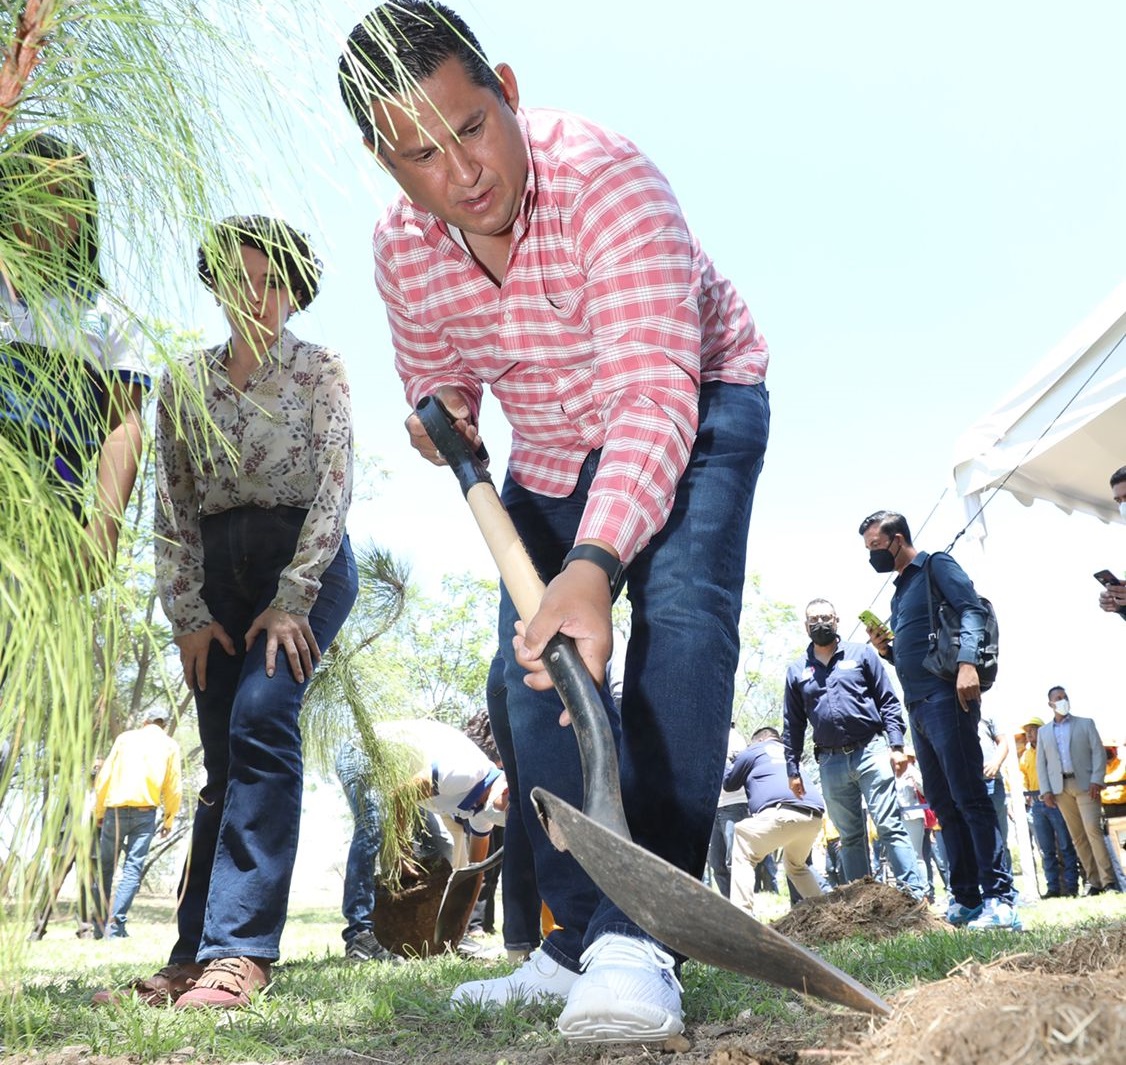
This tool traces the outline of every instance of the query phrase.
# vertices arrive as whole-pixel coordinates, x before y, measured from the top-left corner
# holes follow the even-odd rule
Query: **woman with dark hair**
[[[285,326],[292,312],[309,306],[317,291],[321,267],[304,237],[279,220],[252,216],[222,220],[199,252],[199,273],[222,307],[230,327],[230,340],[169,368],[161,379],[157,412],[158,497],[155,523],[157,580],[188,684],[194,690],[207,779],[197,804],[191,848],[181,882],[177,940],[165,968],[130,987],[147,1004],[183,1007],[245,1007],[253,991],[268,984],[271,963],[278,958],[297,843],[302,791],[302,748],[297,714],[312,671],[342,625],[357,595],[357,573],[345,529],[352,484],[352,427],[349,391],[343,363],[336,353],[294,337]],[[96,994],[95,1002],[116,1001],[118,992]]]
[[[108,299],[99,261],[96,189],[88,161],[81,149],[42,133],[9,143],[0,154],[0,398],[0,434],[49,471],[53,485],[84,526],[88,541],[84,561],[92,584],[102,583],[96,572],[115,558],[123,515],[137,476],[142,444],[141,407],[144,392],[151,383],[141,356],[137,326]],[[94,467],[94,506],[87,505],[88,471]]]

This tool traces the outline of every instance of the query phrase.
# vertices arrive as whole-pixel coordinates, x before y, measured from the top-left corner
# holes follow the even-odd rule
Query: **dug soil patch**
[[[907,931],[920,932],[940,930],[948,927],[943,920],[931,913],[926,901],[917,901],[895,888],[867,877],[839,888],[828,894],[804,900],[773,925],[774,929],[789,938],[805,945],[821,944],[858,936],[873,940],[893,937]]]
[[[859,1046],[854,1060],[869,1065],[1118,1065],[1126,1058],[1126,998],[1123,994],[1126,967],[1115,957],[1116,967],[1067,976],[1062,982],[1058,973],[1017,971],[1000,966],[973,966],[969,971],[895,996],[893,1018]]]

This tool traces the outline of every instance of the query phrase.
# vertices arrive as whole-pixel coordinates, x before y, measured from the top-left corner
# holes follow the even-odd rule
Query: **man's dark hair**
[[[1110,480],[1110,486],[1113,488],[1121,483],[1126,482],[1126,466],[1122,466],[1111,475]]]
[[[487,709],[482,709],[472,716],[467,723],[464,730],[465,735],[479,747],[490,760],[496,764],[501,764],[501,758],[492,733],[491,724]]]
[[[755,731],[751,738],[752,742],[757,742],[769,738],[780,739],[780,733],[774,727],[768,726],[764,726]]]
[[[890,539],[898,534],[902,535],[906,545],[913,546],[911,535],[907,521],[901,513],[884,510],[880,510],[871,514],[862,521],[858,532],[862,536],[874,525],[879,525],[880,531]]]
[[[240,247],[249,247],[257,250],[266,256],[272,268],[283,277],[296,309],[303,310],[309,306],[318,292],[322,266],[305,236],[283,221],[260,215],[228,217],[216,224],[208,241],[199,247],[197,254],[197,268],[199,276],[212,291],[217,291],[217,277],[237,278],[241,269]]]
[[[466,23],[452,10],[441,3],[418,0],[394,0],[373,10],[350,32],[338,64],[338,84],[343,100],[368,143],[379,146],[372,120],[372,103],[376,99],[408,95],[412,86],[431,76],[451,57],[457,57],[473,84],[491,89],[500,97],[503,93],[501,83],[490,66],[477,39]]]
[[[1050,702],[1053,693],[1057,691],[1062,692],[1066,695],[1066,690],[1063,686],[1058,685],[1050,687],[1048,691],[1047,696]]]
[[[15,218],[12,208],[22,204],[28,216],[57,217],[60,211],[73,215],[77,222],[77,232],[70,244],[62,250],[62,264],[66,274],[62,279],[87,294],[102,292],[106,286],[99,266],[98,204],[93,174],[85,152],[78,146],[46,133],[37,133],[21,141],[14,141],[0,152],[0,202],[3,214],[0,224],[8,230],[21,219]],[[50,186],[63,186],[63,191],[54,191]]]

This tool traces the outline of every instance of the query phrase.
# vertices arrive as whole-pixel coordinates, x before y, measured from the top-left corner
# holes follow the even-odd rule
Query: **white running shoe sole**
[[[634,1006],[628,1015],[618,1014],[609,1009],[597,1011],[584,1010],[581,1014],[564,1011],[558,1022],[558,1029],[566,1040],[580,1042],[650,1042],[663,1041],[683,1031],[684,1025],[680,1018],[661,1009],[647,1006]]]
[[[597,1042],[645,1042],[663,1040],[682,1031],[684,1027],[678,994],[669,986],[660,986],[659,978],[647,980],[649,987],[637,986],[638,996],[630,996],[628,987],[612,988],[601,979],[580,978],[557,1022],[558,1029],[567,1040]],[[636,975],[618,971],[615,983],[620,983]],[[655,991],[664,1001],[655,1001]]]

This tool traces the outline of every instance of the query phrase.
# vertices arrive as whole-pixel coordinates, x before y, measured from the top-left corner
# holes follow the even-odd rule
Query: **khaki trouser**
[[[821,814],[784,805],[764,809],[735,825],[731,875],[731,901],[748,913],[753,913],[754,866],[771,852],[781,847],[785,873],[803,898],[822,894],[821,887],[805,862],[821,829],[822,819]]]
[[[1117,882],[1111,866],[1109,854],[1101,826],[1101,802],[1090,797],[1089,791],[1078,789],[1073,778],[1064,778],[1064,792],[1055,794],[1055,800],[1062,814],[1087,880],[1091,886],[1103,888],[1115,886]]]

